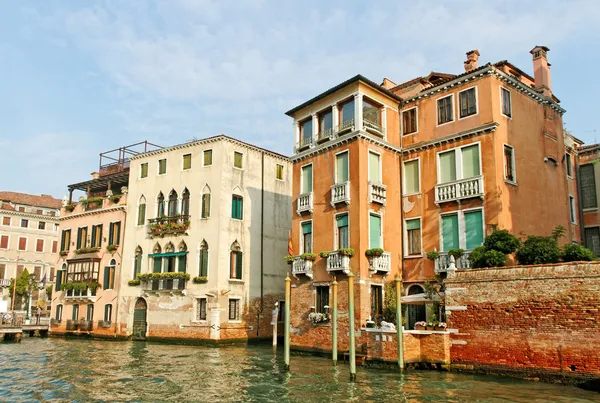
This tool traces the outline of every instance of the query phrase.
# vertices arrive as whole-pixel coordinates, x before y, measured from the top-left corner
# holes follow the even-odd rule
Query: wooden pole
[[[14,279],[13,288],[12,298],[11,307],[11,311],[14,311],[15,297],[16,290],[16,286],[17,278]]]
[[[397,332],[397,339],[398,361],[398,366],[401,373],[404,369],[403,348],[403,330],[402,321],[401,300],[402,292],[401,294],[402,284],[401,279],[397,275],[395,279],[396,287],[396,318],[397,326],[396,324]]]
[[[285,280],[285,304],[284,343],[284,356],[285,364],[284,369],[289,371],[290,365],[290,312],[291,280],[288,273]]]
[[[336,366],[338,357],[337,344],[337,331],[338,333],[337,325],[338,325],[337,321],[338,317],[337,318],[338,313],[337,308],[337,299],[338,285],[335,276],[332,283],[332,357],[333,365]]]
[[[354,382],[356,379],[356,369],[355,334],[354,301],[354,277],[353,273],[348,273],[348,310],[349,332],[350,375],[350,381]]]

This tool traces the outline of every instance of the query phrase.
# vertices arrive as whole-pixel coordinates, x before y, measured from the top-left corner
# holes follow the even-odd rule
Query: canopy
[[[445,293],[440,293],[440,295],[437,295],[437,294],[433,296],[433,300],[426,297],[427,296],[423,293],[419,293],[421,294],[417,294],[405,296],[404,295],[401,299],[402,304],[415,304],[422,305],[420,304],[430,303],[434,301],[438,301],[440,300],[440,296],[443,297]]]

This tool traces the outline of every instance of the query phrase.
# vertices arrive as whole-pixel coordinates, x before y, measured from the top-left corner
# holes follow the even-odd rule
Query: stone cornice
[[[446,143],[449,143],[483,134],[494,132],[500,124],[496,122],[491,122],[472,129],[438,138],[433,139],[419,143],[414,144],[408,147],[402,148],[402,153],[404,154],[421,151],[430,148],[436,147]]]
[[[21,212],[17,211],[0,209],[0,214],[7,216],[13,216],[27,218],[33,218],[41,221],[50,222],[58,222],[61,217],[55,216],[50,216],[37,214],[33,213]]]
[[[120,205],[120,206],[98,209],[74,214],[70,214],[66,216],[60,216],[59,221],[63,221],[72,219],[86,216],[97,215],[111,212],[122,211],[126,212],[128,207],[124,205]]]

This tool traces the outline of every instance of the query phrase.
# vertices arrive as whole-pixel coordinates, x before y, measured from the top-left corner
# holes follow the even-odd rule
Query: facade
[[[38,288],[40,292],[35,291],[32,296],[32,306],[38,299],[48,304],[46,292],[42,290],[45,285],[54,281],[55,271],[58,258],[58,221],[61,201],[48,195],[39,196],[20,193],[2,191],[0,197],[0,299],[9,300],[13,297],[10,288],[10,280],[19,276],[26,269],[38,282]],[[13,307],[17,309],[26,309],[26,305]],[[7,303],[9,310],[12,304]]]
[[[596,256],[600,256],[600,213],[598,209],[599,203],[598,194],[597,190],[600,185],[600,167],[597,163],[600,157],[600,144],[594,144],[577,148],[578,166],[580,203],[581,209],[581,220],[583,223],[583,235],[584,245],[589,249],[593,251]]]
[[[285,263],[281,258],[286,249],[291,218],[291,165],[288,158],[225,136],[220,135],[138,155],[130,159],[129,192],[122,274],[119,280],[120,289],[118,321],[118,335],[143,339],[172,339],[192,341],[217,341],[272,336],[271,312],[276,302],[284,298]]]
[[[424,305],[423,282],[450,268],[449,250],[459,248],[466,252],[454,265],[459,268],[469,268],[468,254],[494,229],[506,229],[517,235],[549,235],[555,226],[561,225],[568,229],[564,242],[582,242],[575,175],[572,165],[576,159],[566,157],[575,147],[572,136],[565,145],[562,116],[565,111],[552,93],[546,47],[539,46],[532,49],[534,78],[506,61],[478,66],[479,51],[468,52],[464,72],[458,75],[433,72],[399,85],[385,78],[381,86],[359,75],[287,112],[294,119],[295,133],[294,174],[292,236],[296,257],[291,268],[295,276],[292,293],[292,344],[299,348],[329,349],[331,337],[328,321],[313,323],[323,318],[310,312],[327,314],[334,275],[339,284],[339,310],[341,335],[347,326],[347,275],[351,270],[357,278],[355,289],[355,320],[360,327],[386,317],[386,283],[401,275],[408,304],[406,326],[411,329],[416,321],[430,319]],[[342,256],[341,246],[354,249],[354,257]],[[433,250],[441,256],[433,262],[425,256]],[[302,253],[317,253],[316,261]]]

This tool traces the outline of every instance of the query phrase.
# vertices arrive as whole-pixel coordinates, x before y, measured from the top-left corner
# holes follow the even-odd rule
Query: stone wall
[[[448,332],[426,331],[416,331],[405,331],[403,335],[403,352],[405,364],[418,363],[445,364],[450,364],[450,340]],[[398,358],[397,339],[396,332],[371,329],[367,330],[362,329],[358,344],[367,353],[367,360],[390,362],[396,363]]]
[[[450,272],[447,279],[446,308],[449,328],[459,330],[452,336],[451,355],[452,363],[455,367],[532,377],[577,382],[584,379],[600,378],[600,263],[571,263],[541,266],[523,266]]]

